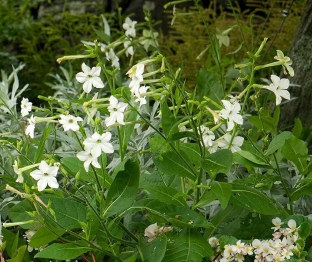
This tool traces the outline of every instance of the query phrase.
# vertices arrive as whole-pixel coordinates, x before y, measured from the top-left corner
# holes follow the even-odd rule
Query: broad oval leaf
[[[165,234],[155,238],[153,241],[149,242],[145,239],[142,241],[142,245],[140,247],[145,262],[159,262],[163,261],[167,246],[167,238]]]

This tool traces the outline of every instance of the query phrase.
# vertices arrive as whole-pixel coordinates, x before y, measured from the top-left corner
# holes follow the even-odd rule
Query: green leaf
[[[197,212],[185,206],[181,206],[169,205],[161,202],[157,200],[147,199],[143,199],[138,201],[134,204],[133,208],[140,209],[145,209],[154,214],[167,220],[173,225],[184,227],[199,227],[208,228],[212,226],[212,224],[206,220],[204,216]]]
[[[201,162],[201,155],[199,145],[195,143],[184,143],[180,145],[180,150],[184,152],[188,157],[190,159],[191,163],[195,164],[196,166],[200,166]]]
[[[204,96],[208,97],[217,104],[222,105],[221,100],[224,96],[223,88],[218,75],[215,73],[206,69],[202,68],[203,69],[200,69],[196,76],[198,98],[201,102],[203,100]],[[210,104],[211,109],[219,109],[214,105]]]
[[[35,211],[35,209],[31,203],[31,202],[26,199],[15,205],[11,208],[10,209],[8,213],[9,218],[14,222],[22,222],[31,220],[35,219],[33,217],[29,215],[31,213]],[[21,225],[19,226],[25,229],[30,229],[34,227],[39,224],[36,222],[32,223],[34,224],[27,224]]]
[[[312,228],[311,224],[307,223],[308,222],[304,222],[300,224],[300,228],[298,229],[298,233],[300,237],[300,238],[305,239],[309,236],[311,235],[311,228]]]
[[[220,202],[222,210],[223,208],[224,210],[227,206],[231,196],[232,189],[232,185],[228,183],[223,182],[213,181],[211,185],[211,189],[212,191]]]
[[[126,122],[133,122],[133,124],[131,124],[123,125],[119,127],[120,129],[119,135],[120,143],[121,144],[123,148],[123,152],[126,152],[129,142],[131,136],[133,132],[135,126],[134,122],[137,118],[137,112],[133,111],[126,116],[125,121]]]
[[[194,208],[199,208],[207,205],[213,201],[218,199],[217,198],[217,197],[211,189],[207,190],[203,193],[203,194],[200,199],[194,206]]]
[[[128,160],[125,165],[125,169],[119,172],[116,176],[108,192],[107,197],[107,207],[103,213],[103,217],[107,218],[113,215],[121,212],[125,210],[131,206],[136,198],[139,185],[139,173],[140,175],[139,165],[136,161]]]
[[[294,120],[295,124],[294,122],[294,128],[293,126],[292,132],[295,137],[300,138],[300,137],[302,133],[303,128],[302,123],[299,118],[295,118]]]
[[[47,124],[43,132],[39,143],[38,148],[36,151],[35,162],[37,163],[41,161],[42,159],[43,154],[45,146],[45,143],[48,138],[51,131],[49,124]]]
[[[292,161],[296,166],[300,172],[304,174],[307,166],[308,153],[308,149],[304,141],[301,140],[293,136],[285,141],[285,143],[281,151],[284,157],[288,160]]]
[[[58,228],[54,227],[56,226],[49,225],[49,227],[46,227],[45,225],[36,231],[36,232],[31,238],[29,243],[31,247],[38,248],[42,247],[63,235],[66,231],[66,230]]]
[[[237,152],[234,154],[238,154],[252,163],[253,163],[253,166],[256,167],[269,168],[270,166],[265,162],[259,159],[259,157],[255,155],[248,151],[247,151],[242,150]]]
[[[280,213],[278,209],[276,207],[272,199],[271,199],[259,191],[252,188],[250,188],[244,185],[234,184],[232,184],[232,195],[230,199],[230,202],[237,206],[243,207],[251,211],[251,212],[255,212],[260,214],[269,215],[279,214]]]
[[[49,246],[45,248],[41,251],[35,255],[35,258],[44,258],[61,260],[65,260],[74,259],[87,252],[91,250],[90,248],[86,247],[78,246],[73,243],[69,243],[61,244],[56,243]]]
[[[163,100],[160,105],[161,107],[161,123],[163,131],[166,137],[168,137],[170,133],[171,129],[173,125],[174,122],[175,124],[175,119],[172,113],[167,104],[166,100]],[[176,131],[178,131],[177,129]]]
[[[50,209],[52,209],[55,215],[55,219],[50,214],[48,218],[45,213],[41,213],[45,218],[50,220],[48,221],[55,221],[55,226],[59,225],[64,228],[69,229],[81,228],[81,222],[85,222],[86,218],[87,206],[79,202],[66,198],[60,198],[52,196],[42,196],[41,199],[45,204],[49,205]]]
[[[159,262],[163,261],[167,246],[167,238],[164,234],[155,238],[153,241],[149,242],[145,239],[141,242],[143,242],[140,248],[142,252],[144,260],[142,261],[147,262]]]
[[[175,153],[177,152],[166,152],[160,155],[154,155],[153,159],[155,165],[159,170],[165,174],[176,175],[182,177],[186,177],[194,180],[196,178],[194,173],[195,173],[190,162],[190,161],[186,155],[182,152],[180,152],[180,154]]]
[[[219,173],[228,173],[232,165],[233,157],[233,155],[231,151],[227,149],[221,149],[214,153],[209,155],[207,158],[202,161],[202,165],[203,169],[207,171],[209,175],[212,179]]]
[[[20,246],[17,251],[15,256],[11,259],[7,260],[7,262],[19,262],[24,261],[25,255],[26,255],[25,253],[27,249],[27,245],[22,245],[24,246]]]
[[[205,238],[195,230],[185,228],[172,238],[170,242],[168,242],[167,247],[167,251],[163,260],[167,262],[197,262],[202,261],[203,258],[212,256],[213,253],[210,246]]]
[[[296,201],[297,200],[302,196],[312,196],[312,179],[304,179],[300,181],[300,185],[293,190],[290,197],[292,201]]]
[[[151,193],[157,199],[165,203],[170,204],[181,206],[187,206],[187,204],[185,200],[181,195],[181,193],[177,190],[173,188],[165,186],[155,186],[149,185],[151,186],[145,186],[144,189]]]
[[[267,151],[266,149],[265,155],[269,155],[273,153],[277,150],[283,147],[284,144],[286,139],[288,139],[293,136],[291,132],[287,131],[285,131],[280,134],[274,137],[269,145]]]

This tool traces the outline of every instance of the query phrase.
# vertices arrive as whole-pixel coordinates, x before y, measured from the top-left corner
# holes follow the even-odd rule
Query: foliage
[[[82,71],[61,67],[62,75],[53,75],[54,82],[48,84],[56,93],[52,96],[38,96],[46,103],[47,107],[36,107],[25,97],[17,107],[16,101],[29,86],[20,87],[17,74],[24,68],[21,64],[8,75],[3,71],[0,85],[1,117],[1,197],[0,256],[15,261],[38,261],[79,259],[85,261],[237,261],[240,255],[250,254],[249,261],[259,261],[258,256],[268,256],[265,261],[278,261],[277,254],[281,251],[283,261],[307,261],[311,259],[311,191],[311,159],[305,142],[301,140],[302,126],[298,119],[292,131],[281,131],[277,129],[281,102],[290,99],[287,89],[290,83],[288,79],[272,75],[269,83],[263,83],[254,76],[270,67],[293,76],[291,60],[280,51],[267,63],[261,63],[261,55],[265,50],[267,38],[263,39],[260,45],[249,50],[245,60],[237,59],[235,54],[224,55],[223,45],[231,43],[231,36],[227,38],[227,32],[211,35],[210,48],[201,54],[206,63],[196,73],[196,86],[186,86],[182,68],[175,69],[158,47],[158,33],[154,30],[150,14],[145,9],[146,23],[137,23],[128,18],[121,22],[123,31],[113,31],[106,17],[102,16],[103,28],[97,30],[98,41],[84,43],[85,51],[79,54],[66,55],[57,59],[59,63],[80,59]],[[273,240],[280,244],[266,252],[261,246],[270,243],[272,222],[275,233]],[[197,16],[203,17],[203,9],[197,8]],[[258,249],[253,243],[262,243]],[[252,244],[253,250],[246,251]]]

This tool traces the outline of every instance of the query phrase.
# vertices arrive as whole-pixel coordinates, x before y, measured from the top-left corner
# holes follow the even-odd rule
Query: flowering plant
[[[16,111],[17,69],[12,73],[13,87],[9,98],[10,79],[1,81],[1,109],[9,113],[12,123],[6,122],[8,133],[2,133],[3,162],[1,166],[6,189],[16,201],[2,202],[5,212],[1,215],[5,221],[0,228],[0,252],[18,261],[41,259],[99,261],[243,261],[247,254],[255,261],[279,261],[291,258],[302,259],[312,255],[305,243],[311,233],[312,223],[307,216],[310,210],[305,203],[311,194],[311,163],[305,143],[300,138],[300,122],[290,131],[279,132],[277,128],[280,105],[284,99],[291,99],[288,92],[289,80],[272,75],[269,87],[256,81],[256,72],[267,67],[282,66],[285,73],[292,75],[291,60],[278,50],[275,62],[259,66],[258,60],[267,40],[253,53],[249,52],[249,62],[237,64],[224,75],[224,70],[215,70],[223,67],[220,43],[215,35],[211,40],[211,51],[216,67],[205,67],[198,72],[196,88],[189,89],[181,77],[181,68],[173,69],[158,47],[157,32],[153,31],[149,14],[145,13],[149,28],[126,17],[123,34],[116,38],[112,35],[106,19],[102,42],[86,43],[86,54],[67,56],[57,59],[61,62],[71,59],[90,59],[82,64],[82,71],[72,76],[64,69],[65,81],[58,76],[55,97],[40,97],[48,103],[45,108],[32,106],[26,98],[22,100],[21,112]],[[10,231],[9,227],[18,227],[27,237],[27,241]],[[268,231],[272,218],[275,232],[273,241]],[[283,221],[288,223],[288,228],[281,228]],[[18,127],[13,129],[13,121]]]

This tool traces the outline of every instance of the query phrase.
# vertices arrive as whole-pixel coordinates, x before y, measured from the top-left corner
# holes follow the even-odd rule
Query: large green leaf
[[[31,238],[29,243],[31,247],[38,248],[44,246],[54,240],[55,240],[64,234],[66,231],[65,229],[61,229],[54,226],[50,224],[48,228],[46,225],[43,226],[38,230],[36,232]]]
[[[213,179],[219,173],[224,173],[226,174],[230,170],[232,163],[233,159],[233,155],[231,151],[227,149],[222,149],[210,155],[202,161],[202,167],[208,172],[209,176]]]
[[[161,119],[161,123],[163,131],[166,137],[169,137],[169,134],[172,133],[171,130],[173,126],[173,123],[175,123],[175,118],[172,113],[167,104],[166,100],[163,100],[160,105],[161,107],[161,115],[162,115]],[[179,131],[178,130],[177,126],[175,131]]]
[[[211,185],[211,189],[212,191],[220,202],[222,210],[223,208],[224,210],[227,206],[231,196],[232,189],[232,185],[228,183],[223,182],[213,181]]]
[[[198,166],[201,164],[201,155],[199,147],[199,145],[195,143],[184,143],[180,145],[180,150],[184,152],[188,157],[191,161],[192,163]]]
[[[167,239],[166,235],[162,235],[160,236],[155,238],[153,241],[149,242],[145,239],[142,241],[142,245],[140,247],[142,254],[143,254],[144,262],[159,262],[163,261],[167,246]]]
[[[55,243],[45,248],[41,251],[35,255],[35,258],[44,258],[61,260],[65,260],[74,259],[87,252],[91,250],[91,249],[87,247],[79,246],[73,243],[67,243],[63,244]]]
[[[287,131],[285,131],[280,134],[274,137],[270,143],[267,150],[266,149],[265,155],[269,155],[273,153],[277,150],[283,147],[284,144],[286,139],[291,138],[289,137],[293,136],[291,132]]]
[[[9,262],[17,262],[26,261],[25,258],[27,247],[27,245],[22,245],[24,246],[20,246],[15,254],[16,255],[12,258],[6,261]],[[28,260],[29,262],[29,259]]]
[[[305,179],[301,181],[300,180],[300,185],[291,192],[291,197],[292,201],[296,201],[297,200],[302,196],[312,196],[312,179]]]
[[[23,222],[31,220],[34,220],[34,218],[29,214],[35,211],[35,209],[34,207],[29,200],[26,199],[15,205],[11,208],[10,209],[8,213],[9,218],[14,222]],[[25,229],[29,229],[35,227],[37,223],[36,221],[35,223],[31,224],[26,224],[20,226]]]
[[[194,230],[185,228],[172,238],[170,242],[168,242],[167,251],[163,260],[167,262],[197,262],[202,261],[203,258],[212,256],[212,251],[210,246],[205,238],[195,229]]]
[[[255,189],[248,187],[244,185],[236,184],[232,184],[232,195],[230,199],[230,203],[231,202],[235,205],[246,208],[252,212],[255,212],[260,214],[269,215],[279,214],[280,213],[276,206],[275,205],[272,199],[271,199],[259,191]]]
[[[247,151],[242,150],[235,153],[239,155],[250,162],[251,164],[252,162],[253,167],[268,168],[270,168],[270,165],[264,160],[266,159],[260,159],[260,157],[255,155],[248,151]]]
[[[165,203],[170,204],[181,206],[187,206],[187,204],[185,200],[181,195],[181,192],[180,192],[173,188],[165,186],[155,186],[149,185],[151,186],[145,186],[144,189],[151,193],[157,199]]]
[[[48,205],[51,210],[53,210],[53,215],[46,216],[46,212],[41,212],[45,219],[49,219],[50,222],[54,221],[55,225],[59,225],[61,230],[62,228],[69,229],[81,228],[81,222],[85,222],[86,218],[87,206],[81,203],[71,199],[65,198],[60,198],[53,196],[42,196],[41,199],[47,205]]]
[[[293,136],[285,141],[285,143],[281,151],[284,157],[288,160],[292,161],[296,166],[301,173],[305,173],[307,165],[308,155],[308,149],[304,141],[301,140]]]
[[[170,151],[172,152],[166,152],[160,155],[154,155],[153,159],[156,166],[159,170],[165,174],[176,175],[182,177],[186,177],[194,180],[196,178],[194,173],[195,173],[189,159],[188,158],[183,152],[180,152],[180,154]]]
[[[103,214],[103,217],[106,218],[121,212],[125,210],[131,206],[136,198],[139,185],[139,176],[140,172],[139,165],[136,161],[128,160],[125,165],[125,169],[119,172],[116,176],[108,192],[107,197],[107,206]]]

